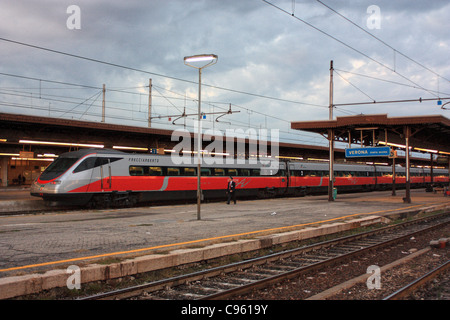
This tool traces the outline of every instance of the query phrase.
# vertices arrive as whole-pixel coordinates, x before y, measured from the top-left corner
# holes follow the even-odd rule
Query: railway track
[[[448,261],[439,266],[422,276],[403,287],[390,295],[384,298],[383,300],[398,300],[406,298],[419,288],[424,285],[428,283],[440,275],[448,271],[450,267],[450,259]],[[450,283],[448,280],[445,284],[445,291],[442,297],[444,301],[445,300],[450,300]]]
[[[404,241],[425,232],[447,225],[450,221],[448,213],[428,217],[355,235],[344,237],[257,258],[171,278],[82,298],[81,300],[136,299],[159,300],[199,300],[226,299],[275,284],[284,280],[299,276],[359,255]]]

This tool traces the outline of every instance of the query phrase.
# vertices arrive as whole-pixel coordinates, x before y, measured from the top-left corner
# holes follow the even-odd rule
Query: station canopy
[[[437,153],[450,155],[450,119],[440,115],[432,115],[401,117],[389,117],[385,114],[379,114],[377,115],[363,115],[338,117],[334,120],[312,121],[305,121],[291,122],[291,128],[321,134],[329,139],[329,135],[333,133],[335,141],[351,144],[359,144],[363,146],[370,146],[387,145],[405,147],[405,138],[409,136],[409,144],[413,151]]]

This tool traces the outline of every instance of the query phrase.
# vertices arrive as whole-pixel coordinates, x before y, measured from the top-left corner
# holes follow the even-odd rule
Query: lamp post
[[[197,146],[197,220],[201,220],[201,208],[200,210],[201,202],[201,151],[202,147],[201,130],[201,77],[202,69],[207,67],[216,63],[218,59],[218,56],[213,54],[203,54],[197,55],[184,57],[184,61],[185,65],[195,68],[199,70],[198,105],[198,113]],[[197,63],[198,62],[202,65],[200,66],[191,63]]]

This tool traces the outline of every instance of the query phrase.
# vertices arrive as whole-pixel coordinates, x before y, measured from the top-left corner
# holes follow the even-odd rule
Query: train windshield
[[[40,179],[40,180],[44,180],[46,181],[51,180],[56,178],[62,174],[70,168],[79,158],[75,158],[65,157],[64,158],[60,158],[56,159],[53,163],[48,166],[45,171],[41,174]]]

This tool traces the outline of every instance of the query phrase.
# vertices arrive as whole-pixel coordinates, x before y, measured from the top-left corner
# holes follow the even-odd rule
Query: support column
[[[431,185],[433,185],[434,180],[433,165],[434,165],[433,162],[433,153],[430,153],[430,177]]]
[[[406,193],[405,198],[403,198],[404,203],[411,203],[410,188],[410,152],[409,148],[410,144],[411,128],[407,126],[405,127],[404,128],[405,141],[406,151]]]
[[[328,194],[328,201],[334,201],[333,195],[334,181],[334,129],[328,129],[329,149],[329,173]]]
[[[393,180],[392,187],[392,196],[396,196],[396,176],[395,159],[395,153],[394,156],[392,159],[392,176]]]
[[[8,185],[8,157],[1,157],[1,164],[0,162],[1,169],[1,186],[3,187],[7,187]]]
[[[334,201],[333,195],[334,179],[334,129],[328,129],[329,149],[329,172],[328,195],[328,201]],[[330,77],[329,98],[329,120],[333,120],[333,59],[330,62]]]

